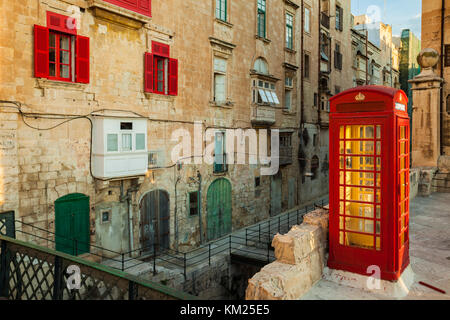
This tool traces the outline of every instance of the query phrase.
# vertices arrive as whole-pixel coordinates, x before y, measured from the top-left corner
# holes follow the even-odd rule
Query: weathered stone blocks
[[[299,226],[294,226],[287,234],[283,235],[277,234],[273,240],[272,245],[275,249],[275,253],[276,261],[266,266],[250,280],[246,292],[246,300],[287,300],[298,299],[310,289],[314,283],[321,279],[323,269],[325,265],[325,259],[327,243],[328,223],[328,210],[320,209],[312,212],[304,217],[304,223]]]

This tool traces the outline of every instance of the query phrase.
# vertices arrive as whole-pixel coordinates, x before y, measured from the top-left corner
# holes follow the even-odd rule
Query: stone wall
[[[310,289],[315,283],[321,279],[323,269],[326,264],[326,258],[328,243],[327,239],[328,231],[328,209],[318,209],[304,216],[304,222],[299,226],[294,226],[287,234],[283,235],[277,234],[274,238],[272,244],[275,250],[276,261],[263,267],[260,272],[249,280],[246,292],[246,300],[293,300],[298,299]]]
[[[91,7],[92,3],[103,1],[65,0],[30,0],[26,7],[19,1],[0,1],[4,19],[0,19],[0,83],[0,100],[17,101],[22,104],[22,111],[38,115],[58,115],[59,119],[45,119],[38,117],[22,118],[13,108],[1,106],[0,145],[0,212],[14,210],[18,220],[54,232],[54,200],[71,193],[82,193],[90,197],[90,219],[91,243],[115,250],[130,249],[128,209],[131,208],[133,249],[140,247],[140,201],[145,194],[154,190],[164,190],[169,193],[171,246],[180,249],[195,247],[200,241],[200,222],[206,230],[208,188],[216,179],[225,178],[232,183],[233,230],[267,218],[270,213],[270,176],[261,177],[260,189],[255,188],[255,178],[260,177],[260,165],[230,165],[227,173],[214,174],[212,164],[187,164],[178,169],[171,161],[171,150],[178,142],[171,139],[171,133],[180,128],[192,133],[194,122],[199,121],[204,128],[251,128],[252,101],[250,72],[257,57],[267,59],[270,74],[277,80],[276,91],[282,106],[284,98],[285,63],[299,67],[299,36],[294,40],[295,50],[284,50],[285,9],[294,15],[296,36],[300,32],[301,14],[298,0],[288,2],[281,0],[268,2],[268,39],[256,39],[256,4],[250,1],[231,1],[228,14],[229,22],[215,20],[214,1],[198,0],[152,1],[152,18],[147,20],[112,5],[103,5],[108,10]],[[137,113],[148,120],[148,150],[160,152],[159,167],[138,179],[102,182],[92,177],[90,171],[91,128],[88,119],[82,118],[63,123],[67,117],[88,115],[99,110],[106,116],[110,110],[121,110],[122,114]],[[34,25],[46,26],[46,11],[67,15],[69,5],[81,9],[79,34],[90,38],[90,84],[85,84],[53,81],[34,77]],[[150,52],[152,40],[170,44],[170,56],[179,60],[179,88],[177,97],[144,93],[144,52]],[[294,72],[293,107],[288,113],[280,107],[272,108],[275,115],[274,128],[292,131],[293,160],[291,165],[282,166],[282,211],[298,205],[301,198],[298,175],[298,153],[299,89],[298,72]],[[228,58],[227,100],[232,103],[228,106],[219,106],[213,103],[213,59],[216,55]],[[202,175],[202,219],[188,214],[188,192],[199,190],[197,172]],[[99,225],[100,213],[113,208],[113,225]],[[132,192],[130,208],[121,197],[136,184],[138,190]],[[295,194],[288,199],[289,190]]]

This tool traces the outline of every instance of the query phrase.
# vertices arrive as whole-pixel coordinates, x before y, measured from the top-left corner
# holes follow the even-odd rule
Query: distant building
[[[367,15],[362,15],[354,17],[354,29],[364,34],[368,33],[368,42],[369,42],[380,49],[380,59],[371,59],[373,62],[372,66],[369,62],[369,75],[373,70],[373,79],[370,84],[377,84],[392,87],[396,87],[399,81],[399,70],[392,65],[395,61],[397,65],[398,55],[398,51],[393,43],[392,28],[391,26],[380,22],[372,22]]]
[[[368,84],[375,85],[380,85],[399,88],[399,46],[393,43],[392,30],[391,26],[378,22],[373,24],[366,15],[353,17],[352,39],[354,68],[353,86]]]
[[[400,50],[400,82],[401,88],[407,95],[409,100],[408,107],[408,112],[411,117],[412,115],[412,107],[413,103],[412,98],[411,84],[407,81],[412,79],[420,73],[420,67],[417,61],[417,57],[420,52],[421,48],[421,41],[408,29],[403,29],[400,40],[401,49]]]

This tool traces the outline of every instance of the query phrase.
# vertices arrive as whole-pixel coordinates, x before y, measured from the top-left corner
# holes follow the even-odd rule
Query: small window
[[[255,187],[257,187],[255,188],[260,187],[261,178],[259,177],[255,177]]]
[[[223,59],[215,57],[214,60],[214,101],[221,103],[225,102],[227,97],[226,87],[227,83],[226,81],[227,61]]]
[[[109,210],[107,211],[102,211],[101,220],[102,218],[101,222],[103,223],[107,223],[111,221],[111,211]]]
[[[199,194],[196,190],[196,192],[190,192],[189,195],[189,215],[192,216],[198,215],[199,211],[198,201],[199,199]]]
[[[318,105],[318,93],[314,93],[314,106],[317,107]]]
[[[133,130],[133,123],[131,122],[121,122],[120,125],[121,130]]]
[[[259,73],[264,74],[269,74],[267,62],[261,58],[259,58],[255,60],[254,66],[254,70]]]
[[[226,159],[225,140],[225,133],[223,132],[216,132],[215,135],[215,141],[214,162],[214,173],[222,173],[227,171]]]
[[[290,77],[286,76],[285,81],[285,86],[288,87],[293,87],[293,81],[292,77]]]
[[[290,13],[286,13],[286,48],[293,50],[293,17]]]
[[[118,135],[116,134],[107,134],[107,151],[110,152],[117,152],[118,150]]]
[[[305,79],[309,79],[310,75],[310,56],[307,54],[305,54],[304,57],[304,77]]]
[[[340,6],[336,6],[336,30],[343,31],[343,10]]]
[[[257,35],[262,38],[266,38],[266,0],[258,0],[257,3]]]
[[[227,21],[227,0],[216,0],[216,18],[221,20],[223,21]]]
[[[305,7],[304,20],[304,30],[306,33],[310,33],[310,9]]]
[[[285,92],[285,110],[289,111],[291,109],[292,97],[292,90],[286,89]]]

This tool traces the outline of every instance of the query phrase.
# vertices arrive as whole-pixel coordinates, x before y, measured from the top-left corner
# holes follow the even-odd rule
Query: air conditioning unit
[[[145,175],[148,169],[147,126],[147,119],[133,118],[121,118],[93,117],[93,126],[92,167],[94,176],[101,179],[107,179],[134,176]]]

